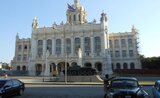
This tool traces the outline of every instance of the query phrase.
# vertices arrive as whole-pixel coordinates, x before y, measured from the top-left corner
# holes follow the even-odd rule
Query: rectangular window
[[[23,56],[23,61],[27,61],[27,55],[25,53]]]
[[[22,50],[22,46],[20,45],[18,45],[18,51],[21,51]]]
[[[116,39],[114,42],[115,48],[119,48],[119,40]]]
[[[129,47],[133,47],[133,43],[132,39],[128,39],[128,45]]]
[[[110,49],[111,48],[113,48],[112,41],[113,40],[109,40]]]
[[[17,58],[17,61],[21,61],[21,55],[19,54]]]
[[[110,51],[110,54],[112,58],[113,56],[113,51]]]
[[[125,39],[122,39],[121,42],[121,47],[124,48],[126,47],[126,44]]]
[[[126,50],[122,50],[122,57],[126,57],[127,55]]]
[[[132,57],[134,56],[133,50],[129,50],[129,56]]]
[[[119,51],[115,51],[115,57],[120,57],[120,52]]]
[[[24,45],[24,50],[27,50],[27,45]]]

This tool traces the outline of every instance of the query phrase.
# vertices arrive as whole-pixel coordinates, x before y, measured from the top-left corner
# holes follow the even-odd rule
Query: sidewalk
[[[67,81],[67,83],[66,83],[63,81],[53,81],[49,79],[53,79],[49,77],[36,77],[22,76],[10,76],[7,78],[13,78],[18,79],[22,81],[26,84],[41,85],[103,85],[103,81],[97,82],[77,82]],[[145,80],[140,80],[139,83],[141,85],[147,85],[145,86],[150,85],[148,86],[154,85],[155,81],[156,80],[147,80],[143,79]]]

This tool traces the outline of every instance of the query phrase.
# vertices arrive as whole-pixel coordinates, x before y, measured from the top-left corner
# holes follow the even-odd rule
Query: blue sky
[[[147,57],[158,56],[160,56],[160,44],[159,46],[160,38],[160,10],[159,12],[160,6],[160,0],[79,0],[80,4],[81,4],[86,8],[87,14],[87,18],[88,22],[94,21],[92,20],[95,19],[99,22],[101,12],[103,11],[107,13],[109,25],[109,32],[121,32],[130,31],[133,24],[135,25],[139,32],[140,42],[140,54],[141,54]],[[66,22],[66,15],[67,3],[72,4],[73,4],[73,0],[1,0],[0,3],[0,47],[1,45],[0,52],[0,62],[5,62],[10,63],[14,56],[15,50],[15,38],[18,31],[20,38],[30,38],[31,36],[31,24],[34,17],[36,16],[38,17],[39,25],[40,27],[47,26],[51,26],[55,22],[59,25],[62,21]]]

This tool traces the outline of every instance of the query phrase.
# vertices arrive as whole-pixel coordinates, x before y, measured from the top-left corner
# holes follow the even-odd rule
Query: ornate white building
[[[29,70],[29,75],[36,76],[34,75],[41,76],[48,76],[61,75],[63,70],[67,67],[72,66],[79,65],[83,67],[89,67],[96,68],[99,72],[100,75],[108,74],[112,74],[112,69],[137,69],[141,68],[138,52],[137,43],[137,32],[133,25],[131,32],[119,33],[108,33],[108,22],[106,14],[102,13],[100,18],[100,22],[98,24],[95,19],[93,22],[87,22],[86,15],[86,11],[83,6],[79,4],[78,0],[74,0],[74,3],[71,7],[68,3],[68,8],[66,12],[67,20],[66,24],[62,22],[60,25],[54,24],[50,27],[39,27],[37,18],[35,17],[32,23],[32,34],[31,39],[19,39],[18,34],[16,38],[16,43],[15,56],[12,61],[12,65],[14,70]]]

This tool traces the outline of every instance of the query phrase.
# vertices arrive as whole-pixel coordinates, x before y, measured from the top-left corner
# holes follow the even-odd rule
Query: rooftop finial
[[[32,24],[32,28],[37,28],[38,26],[38,22],[37,17],[34,17]]]
[[[132,32],[136,32],[136,29],[134,25],[132,25]]]
[[[78,0],[74,0],[74,4],[76,8],[77,7],[79,3]]]

